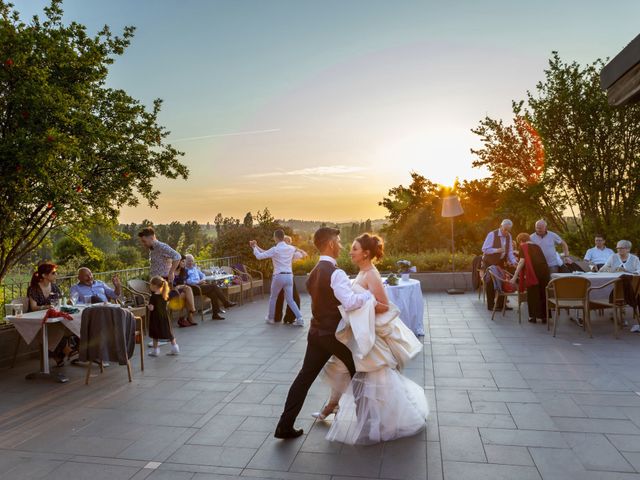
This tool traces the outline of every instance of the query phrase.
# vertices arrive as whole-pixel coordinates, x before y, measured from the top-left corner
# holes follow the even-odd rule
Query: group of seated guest
[[[206,282],[206,275],[196,265],[193,255],[187,254],[181,259],[174,281],[174,285],[179,289],[193,291],[192,287],[199,287],[195,289],[196,293],[207,297],[211,300],[212,308],[212,320],[222,320],[225,318],[221,316],[222,311],[220,304],[226,308],[234,307],[235,303],[227,300],[221,288],[215,284]]]
[[[603,235],[597,234],[595,237],[595,246],[587,250],[584,259],[596,270],[602,272],[624,272],[634,274],[640,273],[640,259],[635,255],[631,254],[632,243],[627,240],[621,240],[616,243],[616,252],[606,247],[606,241]]]

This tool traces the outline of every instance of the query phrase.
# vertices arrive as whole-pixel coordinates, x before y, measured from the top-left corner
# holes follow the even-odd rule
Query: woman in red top
[[[550,273],[549,268],[543,253],[540,247],[530,241],[530,235],[526,233],[520,233],[516,238],[520,258],[515,272],[511,281],[514,285],[517,281],[521,292],[526,289],[527,295],[527,302],[529,314],[529,322],[536,323],[537,319],[541,319],[542,323],[546,323],[546,287],[550,280]]]

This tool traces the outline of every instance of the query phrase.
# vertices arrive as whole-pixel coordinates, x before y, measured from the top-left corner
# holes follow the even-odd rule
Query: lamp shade
[[[459,198],[456,195],[445,197],[444,196],[443,200],[441,217],[447,218],[459,216],[463,214],[464,212],[459,200]]]

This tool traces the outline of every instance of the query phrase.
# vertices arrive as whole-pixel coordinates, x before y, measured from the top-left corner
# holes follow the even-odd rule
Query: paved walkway
[[[640,396],[634,392],[640,391],[640,338],[626,332],[618,342],[612,338],[612,324],[604,317],[595,322],[594,339],[590,339],[576,326],[563,320],[558,338],[552,338],[543,325],[518,324],[513,311],[493,322],[475,295],[427,294],[425,317],[428,327],[424,354],[414,360],[405,373],[424,387],[432,410],[426,431],[412,438],[369,447],[349,447],[324,441],[327,423],[311,421],[310,413],[322,406],[328,388],[318,381],[311,391],[298,423],[305,428],[305,436],[290,442],[277,441],[271,436],[289,386],[300,365],[305,346],[305,331],[285,326],[267,326],[262,320],[267,305],[264,300],[231,309],[225,322],[211,322],[178,331],[182,356],[147,358],[144,374],[139,371],[139,359],[134,357],[134,383],[127,383],[125,367],[112,366],[102,375],[96,373],[90,386],[83,386],[83,368],[66,367],[69,384],[29,383],[22,377],[37,366],[36,362],[24,363],[12,370],[0,370],[0,479],[160,479],[227,480],[247,478],[319,480],[392,479],[640,479]],[[309,317],[308,297],[303,297],[303,313]]]

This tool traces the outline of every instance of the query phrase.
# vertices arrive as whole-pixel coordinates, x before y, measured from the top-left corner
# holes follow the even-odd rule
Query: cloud
[[[204,139],[223,137],[236,136],[252,135],[278,132],[281,130],[278,128],[274,129],[269,129],[248,131],[236,132],[223,133],[213,134],[201,136],[180,138],[176,139],[170,140],[175,143],[177,142],[192,141]]]
[[[336,176],[355,173],[365,170],[364,167],[341,165],[336,165],[330,166],[311,167],[302,169],[286,171],[278,171],[259,173],[247,175],[247,177],[254,178],[276,177],[283,176],[307,176],[311,177],[330,176]]]

